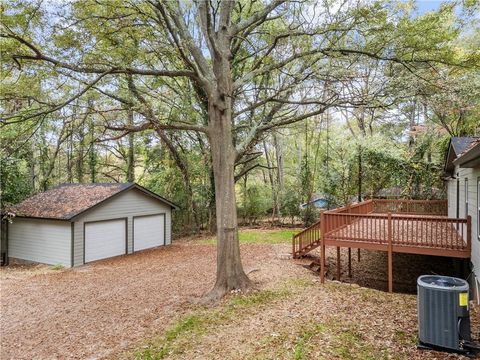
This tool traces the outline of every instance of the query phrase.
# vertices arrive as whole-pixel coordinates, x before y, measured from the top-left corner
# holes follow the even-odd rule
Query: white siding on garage
[[[68,267],[71,266],[71,223],[67,221],[60,221],[37,219],[30,219],[14,218],[12,223],[8,225],[8,251],[9,257],[19,259],[48,264],[54,265],[61,264]]]
[[[115,219],[127,217],[128,254],[133,252],[132,240],[133,236],[133,217],[138,216],[165,213],[165,244],[171,244],[171,206],[156,199],[148,195],[137,189],[131,189],[111,198],[104,203],[88,211],[84,214],[75,219],[74,240],[74,266],[83,265],[83,240],[84,222]]]

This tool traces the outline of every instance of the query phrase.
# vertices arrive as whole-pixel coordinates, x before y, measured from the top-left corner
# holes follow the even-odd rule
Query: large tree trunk
[[[238,289],[245,289],[250,285],[250,281],[243,269],[240,256],[240,250],[238,238],[237,215],[234,174],[235,150],[231,130],[231,111],[229,106],[222,110],[210,103],[209,108],[210,129],[209,138],[211,147],[212,161],[215,183],[216,205],[217,235],[217,267],[216,282],[213,289],[207,296],[207,300],[217,300],[231,290]]]
[[[230,51],[231,47],[231,36],[227,29],[230,22],[230,17],[224,15],[231,13],[233,6],[233,2],[223,2],[220,19],[219,31],[216,35],[216,40],[214,48],[212,46],[213,60],[212,67],[215,78],[215,83],[210,90],[208,96],[208,132],[215,186],[217,233],[217,267],[216,282],[213,288],[207,296],[206,300],[217,300],[225,295],[228,291],[246,289],[251,283],[244,270],[241,262],[238,232],[234,169],[235,165],[236,151],[233,141],[232,126],[232,75],[230,62],[232,55]]]

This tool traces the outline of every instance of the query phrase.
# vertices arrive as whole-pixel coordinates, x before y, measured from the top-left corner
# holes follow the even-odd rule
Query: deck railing
[[[327,211],[330,213],[342,213],[363,214],[367,214],[373,212],[375,207],[375,200],[371,199],[359,203],[351,204],[331,210]]]
[[[321,220],[308,227],[293,236],[292,244],[293,256],[299,256],[307,252],[316,247],[320,244],[321,224]],[[364,214],[371,213],[374,209],[374,200],[368,200],[363,202],[334,209],[328,212],[331,213],[341,213]],[[342,225],[348,225],[347,223]]]
[[[301,255],[302,252],[307,252],[312,249],[319,244],[320,240],[320,220],[309,227],[306,228],[300,232],[294,235],[292,241],[293,251],[292,253],[294,257]]]
[[[462,251],[462,256],[469,254],[471,243],[471,218],[463,219],[447,218],[447,202],[443,200],[396,200],[373,199],[323,212],[320,221],[305,229],[293,237],[293,256],[295,257],[303,255],[321,244],[321,232],[325,239],[326,243],[333,245],[340,242],[347,243],[359,242],[372,244],[372,248],[376,246],[396,246],[398,250],[417,247],[432,249],[440,254],[439,250],[456,251]]]
[[[448,207],[447,200],[413,200],[395,199],[393,200],[389,199],[373,199],[373,212],[378,213],[387,213],[389,212],[397,214],[431,215],[446,216],[448,212]]]

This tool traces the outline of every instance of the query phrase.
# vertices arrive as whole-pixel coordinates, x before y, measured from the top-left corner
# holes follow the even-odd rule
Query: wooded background
[[[368,9],[369,13],[354,13],[356,25],[369,34],[349,37],[347,42],[368,42],[371,47],[383,41],[407,54],[435,58],[436,65],[417,63],[409,67],[397,60],[387,61],[380,57],[355,55],[354,61],[345,53],[330,54],[314,72],[300,93],[315,91],[315,80],[322,84],[322,90],[315,93],[313,107],[328,106],[324,112],[262,134],[248,155],[236,163],[235,172],[238,214],[243,223],[254,223],[260,219],[288,223],[297,218],[308,224],[318,216],[311,207],[301,211],[299,206],[318,194],[328,198],[331,206],[342,205],[365,196],[394,195],[423,199],[444,197],[444,186],[441,178],[445,149],[451,136],[480,135],[480,97],[478,3],[473,2],[467,6],[455,3],[445,4],[438,11],[420,15],[416,13],[413,3],[386,3]],[[139,52],[141,38],[132,23],[128,23],[128,10],[111,1],[100,5],[92,1],[73,4],[69,14],[60,8],[54,10],[58,21],[50,21],[53,15],[36,2],[9,2],[3,5],[1,123],[1,188],[2,206],[18,202],[35,193],[65,182],[136,182],[180,204],[174,223],[177,233],[189,233],[214,229],[215,209],[214,181],[208,138],[196,130],[180,132],[171,129],[149,128],[125,131],[126,127],[141,124],[145,114],[114,97],[133,98],[132,74],[125,74],[106,84],[95,84],[79,95],[88,78],[35,65],[27,70],[19,57],[10,57],[20,46],[11,33],[22,33],[46,53],[56,47],[56,54],[64,56],[94,44],[99,52],[107,52],[127,63],[133,63]],[[194,119],[201,123],[208,116],[192,83],[181,78],[142,82],[142,92],[161,117],[187,123]],[[261,116],[267,116],[271,108],[252,108],[246,100],[243,107],[237,109],[235,125],[240,131]],[[274,73],[266,73],[255,81],[255,85],[276,88],[285,80]],[[352,13],[337,15],[330,13],[331,19],[324,28],[350,26]],[[96,41],[65,25],[75,17],[91,32],[96,32]],[[127,32],[118,31],[108,24],[123,17]],[[233,62],[232,73],[241,73],[244,62]],[[132,54],[129,60],[123,52],[111,50],[120,44]],[[298,43],[299,48],[308,48],[309,43]],[[297,96],[298,101],[307,102],[307,97]]]

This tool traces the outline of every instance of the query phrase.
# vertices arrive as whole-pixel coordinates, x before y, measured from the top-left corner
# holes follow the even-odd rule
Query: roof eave
[[[66,221],[70,222],[72,221],[71,218],[55,217],[46,217],[32,216],[15,214],[14,218],[34,219],[43,220],[62,221]]]
[[[470,168],[476,167],[480,167],[480,143],[479,143],[465,153],[454,160],[453,163],[454,165],[458,165],[465,168],[465,167]]]

